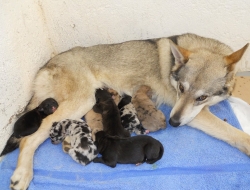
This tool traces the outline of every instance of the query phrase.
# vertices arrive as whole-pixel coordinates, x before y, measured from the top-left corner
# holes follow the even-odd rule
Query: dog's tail
[[[19,147],[20,142],[22,138],[16,138],[13,133],[8,140],[1,154],[0,153],[0,157],[9,153],[13,151]]]

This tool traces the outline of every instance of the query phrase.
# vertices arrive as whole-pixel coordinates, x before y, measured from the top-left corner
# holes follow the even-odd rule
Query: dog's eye
[[[203,95],[201,96],[197,98],[196,97],[196,101],[205,101],[203,100],[207,99],[208,96],[207,95]]]
[[[182,94],[184,92],[184,88],[182,84],[180,82],[179,87],[179,89]]]

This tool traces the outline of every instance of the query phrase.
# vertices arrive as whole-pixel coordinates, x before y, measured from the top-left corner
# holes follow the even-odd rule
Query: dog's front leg
[[[14,172],[11,178],[11,183],[10,188],[13,190],[25,190],[28,188],[29,184],[33,177],[33,159],[34,153],[38,146],[48,138],[50,129],[52,122],[50,125],[47,118],[43,120],[43,122],[41,127],[33,134],[29,136],[24,137],[21,142],[19,147],[20,151],[16,170]],[[43,127],[46,126],[47,128]]]
[[[192,127],[200,130],[216,138],[226,142],[232,146],[236,147],[237,148],[249,156],[250,156],[250,136],[244,132],[232,126],[226,122],[220,119],[211,113],[208,109],[209,108],[204,108],[188,125]]]

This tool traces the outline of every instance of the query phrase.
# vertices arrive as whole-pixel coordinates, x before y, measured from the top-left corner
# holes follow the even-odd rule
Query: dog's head
[[[38,111],[42,112],[46,115],[49,115],[55,112],[58,107],[58,104],[56,100],[52,98],[48,98],[44,100],[38,107]]]
[[[233,53],[229,47],[216,41],[208,42],[203,46],[212,46],[209,48],[195,48],[188,50],[177,45],[170,41],[171,50],[175,60],[175,65],[173,66],[170,78],[172,84],[177,92],[177,100],[171,112],[169,121],[172,126],[177,126],[187,124],[206,106],[214,105],[230,96],[234,86],[234,77],[236,70],[235,71],[236,64],[241,58],[248,46],[248,44],[239,50]]]

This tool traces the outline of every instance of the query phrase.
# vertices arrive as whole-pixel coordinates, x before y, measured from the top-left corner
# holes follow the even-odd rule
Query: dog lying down
[[[150,133],[149,132],[149,130],[146,130],[142,125],[137,116],[137,112],[136,112],[135,108],[131,102],[131,99],[132,97],[128,95],[124,95],[122,99],[120,101],[118,105],[119,111],[120,109],[121,122],[124,128],[130,132],[131,133],[135,132],[137,135]]]
[[[79,163],[83,165],[86,165],[92,161],[97,155],[98,154],[96,145],[94,143],[91,137],[91,131],[86,122],[82,120],[73,120],[68,119],[58,122],[54,122],[51,129],[50,134],[51,141],[53,144],[57,144],[62,142],[65,138],[67,135],[67,139],[64,143],[64,148],[63,150],[69,154],[72,158],[74,160]],[[68,144],[66,143],[70,143],[70,145]]]
[[[152,164],[161,159],[164,151],[163,145],[157,140],[151,137],[152,136],[141,135],[125,138],[112,137],[108,135],[103,131],[96,132],[96,144],[98,148],[99,153],[103,156],[94,158],[93,163],[100,163],[104,164],[113,168],[116,167],[116,163],[125,164],[134,164],[138,165],[144,163]]]
[[[29,135],[37,131],[42,122],[43,119],[49,115],[55,112],[55,111],[58,107],[58,105],[57,101],[52,98],[46,98],[40,105],[34,109],[30,111],[29,111],[23,115],[15,122],[14,127],[13,133],[8,140],[5,147],[2,152],[0,156],[2,156],[13,151],[17,148],[18,148],[22,137]]]
[[[152,99],[152,89],[149,87],[145,85],[142,85],[135,94],[132,98],[132,103],[134,106],[137,112],[138,117],[142,124],[144,128],[149,130],[150,131],[155,131],[166,128],[166,119],[164,114],[159,110],[158,111],[154,103],[151,99]]]

